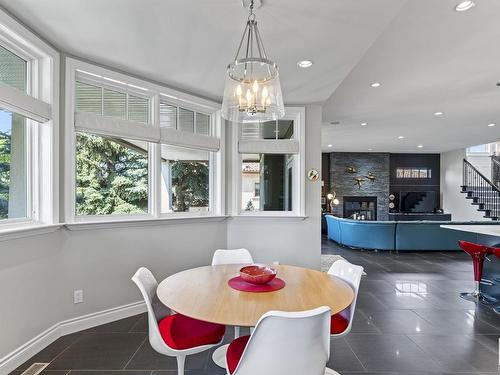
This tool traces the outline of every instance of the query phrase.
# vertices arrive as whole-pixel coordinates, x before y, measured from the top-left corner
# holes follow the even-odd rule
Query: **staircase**
[[[466,199],[472,200],[471,204],[477,206],[478,211],[484,212],[484,217],[494,220],[500,220],[500,189],[481,173],[470,163],[465,158],[463,161],[463,183],[461,192],[466,194]]]

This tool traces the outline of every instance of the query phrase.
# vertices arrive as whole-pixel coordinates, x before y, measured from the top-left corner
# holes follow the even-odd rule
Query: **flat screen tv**
[[[436,201],[436,192],[430,191],[425,192],[400,192],[399,200],[399,204],[400,212],[407,213],[429,213],[433,212],[437,208]]]

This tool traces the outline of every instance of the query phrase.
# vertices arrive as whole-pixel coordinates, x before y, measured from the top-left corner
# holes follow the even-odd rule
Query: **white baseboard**
[[[62,336],[97,326],[142,313],[146,311],[146,304],[142,301],[129,304],[74,318],[59,322],[41,333],[2,358],[0,358],[0,375],[4,375],[8,374],[43,349]]]

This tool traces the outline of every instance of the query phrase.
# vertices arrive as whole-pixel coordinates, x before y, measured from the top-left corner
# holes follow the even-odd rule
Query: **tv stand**
[[[423,220],[428,221],[451,221],[451,214],[441,213],[389,213],[389,221],[421,221]]]

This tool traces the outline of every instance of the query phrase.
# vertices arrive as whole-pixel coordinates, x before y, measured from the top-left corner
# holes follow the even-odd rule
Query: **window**
[[[205,151],[190,149],[167,145],[161,145],[161,195],[162,213],[175,212],[209,212],[210,185],[210,153]]]
[[[209,115],[169,104],[163,99],[160,102],[160,127],[180,130],[186,132],[209,136],[211,133],[211,123]]]
[[[245,123],[241,125],[242,129],[241,134],[241,139],[267,139],[271,140],[286,139],[293,139],[294,121],[292,120],[275,120],[277,121],[272,121],[260,123]]]
[[[118,138],[105,137],[77,132],[76,139],[76,215],[85,215],[139,214],[148,212],[148,143]]]
[[[28,91],[27,90],[27,62],[23,59],[7,49],[0,46],[0,82],[6,84],[24,92]]]
[[[285,118],[280,120],[261,123],[253,123],[239,124],[234,134],[237,164],[234,173],[238,175],[237,188],[238,193],[235,197],[233,214],[278,215],[300,215],[304,212],[303,199],[303,183],[301,178],[303,174],[303,145],[300,138],[303,133],[303,126],[304,110],[300,108],[288,108]]]
[[[124,120],[129,120],[144,123],[149,123],[149,98],[142,97],[129,93],[97,85],[80,81],[76,81],[75,86],[75,108],[77,112],[83,112],[97,114]],[[124,86],[122,90],[128,90]],[[84,76],[81,72],[79,75]]]
[[[293,211],[293,201],[292,197],[293,187],[294,163],[294,155],[272,154],[246,154],[242,156],[242,167],[241,180],[242,190],[241,209],[245,211]]]
[[[396,171],[396,178],[401,179],[430,179],[432,176],[432,170],[428,168],[397,168]]]
[[[28,138],[29,138],[27,120],[23,117],[14,113],[0,109],[0,220],[24,218],[29,218],[30,214],[28,210],[28,169],[27,167],[29,155],[28,148],[29,147]]]
[[[57,162],[54,158],[57,142],[57,131],[52,130],[57,127],[58,79],[58,53],[51,48],[0,10],[2,24],[0,30],[0,227],[24,226],[54,223],[57,219],[57,202],[54,198],[54,191],[57,181]]]
[[[74,182],[67,190],[68,201],[72,203],[67,209],[68,221],[141,219],[156,218],[180,215],[203,216],[220,213],[220,159],[220,139],[214,135],[220,133],[220,123],[217,119],[218,103],[211,106],[205,101],[198,105],[195,99],[159,86],[72,59],[67,60],[67,77],[75,76],[72,85],[74,92],[68,92],[71,110],[67,115],[67,122],[74,125],[68,136],[72,152],[67,170]]]

